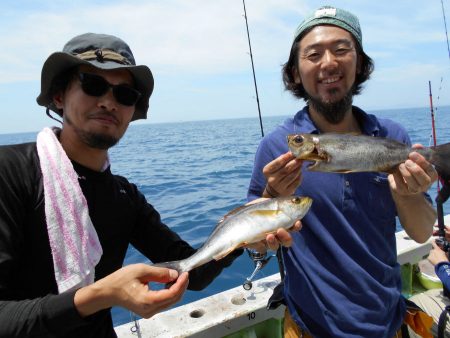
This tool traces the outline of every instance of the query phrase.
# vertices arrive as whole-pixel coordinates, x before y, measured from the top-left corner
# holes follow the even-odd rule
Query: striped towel
[[[87,203],[78,182],[78,176],[57,137],[61,130],[54,127],[50,128],[45,128],[37,135],[37,147],[43,179],[47,228],[53,260],[55,275],[59,293],[84,286],[94,282],[96,265],[99,261],[102,254],[102,249],[96,232],[90,218]]]

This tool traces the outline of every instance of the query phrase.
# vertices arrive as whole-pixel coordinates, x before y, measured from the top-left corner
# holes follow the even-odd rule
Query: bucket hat
[[[136,88],[142,95],[136,105],[136,109],[131,120],[144,119],[147,117],[148,106],[149,99],[154,87],[154,80],[150,69],[144,65],[136,65],[134,57],[128,44],[119,38],[111,35],[91,33],[86,33],[75,37],[65,44],[62,51],[51,54],[44,63],[41,74],[41,91],[36,101],[39,105],[44,106],[62,116],[61,112],[57,108],[53,102],[50,91],[52,83],[56,76],[69,69],[81,65],[90,65],[102,70],[125,69],[131,73],[134,79]]]

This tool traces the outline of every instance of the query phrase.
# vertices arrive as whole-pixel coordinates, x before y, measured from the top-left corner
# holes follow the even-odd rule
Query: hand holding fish
[[[393,139],[363,135],[332,133],[323,134],[295,134],[287,136],[288,147],[297,158],[312,162],[306,169],[310,171],[337,173],[370,172],[384,172],[389,174],[388,179],[401,224],[411,238],[420,243],[425,242],[431,235],[433,225],[436,219],[436,212],[421,192],[426,191],[438,177],[433,165],[441,175],[450,176],[450,143],[443,144],[426,148],[416,144],[414,148]]]
[[[276,251],[281,246],[290,247],[292,244],[292,237],[291,232],[300,231],[302,226],[301,221],[297,220],[289,230],[282,228],[277,229],[276,232],[267,234],[265,239],[258,242],[247,245],[246,248],[258,251],[258,252],[263,254],[270,250]],[[265,198],[260,198],[252,201],[246,204],[246,206],[258,203],[269,199]]]
[[[269,249],[275,251],[279,248],[280,245],[286,247],[290,247],[292,244],[292,237],[291,233],[293,232],[300,231],[302,226],[301,221],[296,221],[292,228],[288,231],[282,228],[277,229],[276,233],[267,235],[265,241],[265,246]]]
[[[75,305],[82,318],[99,311],[114,306],[121,306],[145,318],[149,318],[176,303],[181,299],[188,285],[188,273],[180,274],[176,271],[165,268],[150,266],[146,264],[132,264],[118,270],[88,286],[81,288],[76,292],[74,300]],[[169,289],[155,290],[150,290],[148,284],[151,281],[165,283],[173,282]]]
[[[405,162],[400,164],[396,170],[392,174],[388,176],[389,183],[393,193],[403,196],[408,196],[417,194],[427,192],[431,186],[437,179],[438,175],[431,163],[426,160],[423,156],[414,151],[409,154],[408,158]],[[424,149],[422,145],[417,144],[412,147],[418,149]]]
[[[432,164],[420,153],[413,151],[408,155],[408,159],[402,163],[400,163],[393,173],[388,175],[388,179],[392,193],[393,198],[396,205],[400,222],[407,233],[411,238],[420,243],[424,242],[430,237],[436,217],[436,212],[423,195],[437,179],[438,175]],[[414,145],[414,149],[420,150],[424,148],[420,145]]]
[[[267,183],[266,187],[263,193],[263,197],[269,197],[288,196],[293,195],[298,186],[300,185],[302,177],[300,168],[301,168],[303,161],[294,157],[291,152],[287,152],[269,163],[263,168],[263,173],[266,177]]]

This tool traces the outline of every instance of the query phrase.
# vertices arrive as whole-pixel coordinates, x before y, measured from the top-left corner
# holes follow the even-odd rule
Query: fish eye
[[[303,141],[303,137],[299,135],[295,137],[294,140],[296,143],[302,143]]]
[[[294,197],[291,201],[296,204],[300,203],[300,199],[301,201],[300,197]]]

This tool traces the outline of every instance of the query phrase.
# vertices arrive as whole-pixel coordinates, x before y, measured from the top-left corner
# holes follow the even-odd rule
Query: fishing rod
[[[257,104],[259,116],[260,125],[261,133],[262,137],[264,137],[263,125],[262,120],[260,107],[259,98],[256,79],[255,71],[252,52],[249,30],[246,11],[245,0],[243,0],[244,15],[246,26],[247,35],[249,48],[249,52],[251,61],[253,76]]]
[[[442,174],[439,170],[439,168],[436,168],[438,172],[437,191],[436,201],[437,211],[438,230],[436,242],[445,252],[450,252],[450,242],[446,239],[445,234],[445,229],[443,208],[443,204],[447,201],[450,196],[450,175]],[[435,147],[436,145],[436,136],[435,119],[432,98],[431,85],[431,81],[429,81],[429,87],[430,107],[432,122],[433,141]],[[447,47],[449,59],[450,61],[450,48],[444,7],[443,0],[441,0],[441,5],[443,17],[446,36]],[[442,190],[440,187],[440,183],[442,183]],[[442,77],[441,79],[441,85],[442,83]]]
[[[435,119],[434,111],[432,94],[431,85],[431,81],[429,81],[429,91],[430,109],[432,125],[432,131],[433,141],[433,145],[436,146],[436,142],[437,142],[436,138]],[[438,188],[439,190],[439,187]]]
[[[260,253],[248,250],[247,251],[250,257],[255,264],[255,269],[252,274],[248,277],[243,285],[244,289],[249,290],[252,288],[252,281],[258,271],[264,267],[273,256],[277,257],[280,273],[281,279],[284,280],[284,265],[282,259],[281,249],[278,249],[276,255],[272,255],[260,254]],[[247,37],[249,48],[249,53],[251,61],[253,77],[254,84],[260,124],[261,136],[264,137],[264,133],[261,112],[258,92],[255,71],[250,37],[247,16],[246,8],[245,4],[245,0],[243,0],[244,15],[246,26]]]
[[[442,12],[443,14],[444,24],[446,36],[447,45],[448,51],[449,61],[450,59],[450,48],[448,36],[447,29],[445,13],[444,7],[443,0],[441,0]]]
[[[440,189],[439,178],[437,184],[437,195],[436,200],[438,219],[438,241],[440,246],[445,247],[447,242],[445,239],[445,228],[443,220],[443,202],[441,197],[440,199]],[[433,103],[432,91],[431,86],[431,81],[429,81],[429,96],[430,110],[432,129],[432,133],[433,145],[436,146],[437,142],[436,138],[435,117]]]
[[[450,251],[450,245],[449,241],[445,238],[445,227],[444,220],[443,205],[448,199],[450,195],[450,177],[440,172],[439,168],[436,168],[438,172],[439,178],[437,182],[437,195],[435,200],[437,208],[438,231],[437,233],[438,237],[435,242],[440,246],[443,251],[448,252]],[[432,129],[433,143],[435,147],[437,145],[436,132],[435,122],[435,118],[432,95],[431,85],[431,81],[429,81],[429,87],[430,109],[432,125]],[[442,182],[442,190],[440,187],[440,182]]]

